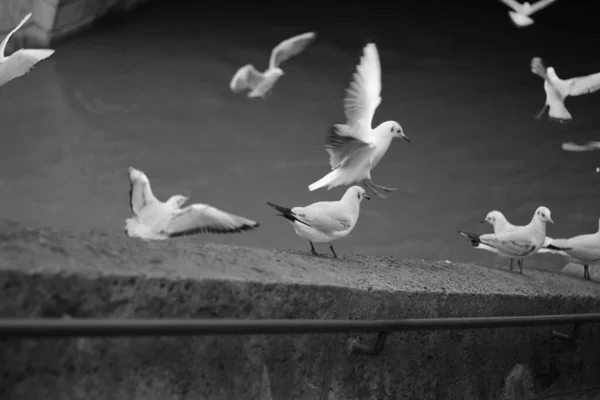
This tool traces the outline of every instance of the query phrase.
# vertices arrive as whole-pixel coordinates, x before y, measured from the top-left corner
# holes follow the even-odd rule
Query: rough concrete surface
[[[584,271],[584,267],[582,265],[574,263],[567,263],[560,273],[568,275],[583,278]],[[594,264],[590,264],[588,267],[588,272],[589,270],[591,280],[598,282],[600,279],[600,265]]]
[[[342,254],[340,259],[314,257],[303,250],[270,250],[204,243],[209,237],[197,236],[174,241],[148,243],[100,232],[76,233],[3,221],[0,225],[0,317],[54,317],[252,318],[383,319],[471,316],[498,316],[600,312],[600,287],[596,283],[544,271],[524,270],[524,275],[475,265],[422,260],[403,260]],[[570,387],[597,381],[600,374],[600,327],[584,324],[575,343],[551,338],[552,329],[571,330],[570,326],[481,330],[395,333],[389,336],[384,352],[377,356],[348,355],[345,350],[350,337],[372,342],[376,335],[267,335],[216,337],[173,337],[15,340],[0,343],[0,399],[278,399],[482,399],[507,398],[505,385],[518,364],[526,365],[533,378],[532,390],[539,395],[557,386]]]

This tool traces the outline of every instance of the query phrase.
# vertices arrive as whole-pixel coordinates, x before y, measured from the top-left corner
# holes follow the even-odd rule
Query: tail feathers
[[[470,232],[466,232],[458,230],[457,232],[466,237],[469,239],[472,245],[472,246],[477,247],[481,242],[479,238],[482,235]]]
[[[341,176],[341,169],[336,169],[324,176],[324,177],[308,186],[309,190],[312,191],[326,186],[330,189],[344,183],[338,181]]]
[[[267,204],[274,208],[282,214],[277,214],[287,219],[292,222],[297,222],[301,223],[310,227],[311,225],[297,218],[297,217],[292,211],[290,208],[280,206],[270,202],[267,202]]]

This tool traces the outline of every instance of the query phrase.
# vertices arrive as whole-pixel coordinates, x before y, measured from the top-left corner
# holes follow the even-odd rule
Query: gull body
[[[337,186],[355,183],[361,183],[378,197],[382,198],[387,197],[376,189],[388,192],[397,190],[397,188],[389,188],[373,184],[370,172],[379,162],[385,154],[394,138],[402,138],[410,143],[399,123],[395,121],[385,121],[373,129],[372,124],[374,114],[381,101],[381,72],[379,56],[375,44],[371,43],[365,46],[362,57],[348,89],[344,101],[344,108],[346,119],[346,124],[334,124],[331,128],[327,137],[325,147],[329,155],[329,161],[332,171],[321,179],[309,185],[309,190],[313,191],[326,186],[330,189]]]
[[[557,0],[540,0],[533,4],[533,5],[528,2],[520,3],[515,0],[499,0],[506,5],[513,9],[513,11],[509,11],[509,15],[514,24],[519,27],[525,27],[533,24],[534,22],[530,16],[540,10],[546,7],[552,3]]]
[[[516,226],[512,229],[506,230],[499,233],[481,234],[459,231],[458,232],[469,239],[473,247],[487,250],[502,256],[512,258],[517,258],[520,269],[522,275],[523,259],[535,254],[543,247],[546,242],[546,223],[549,222],[553,223],[549,209],[543,206],[537,208],[530,223],[524,226]]]
[[[18,29],[20,29],[30,18],[32,14],[28,13],[22,20],[12,31],[10,31],[0,44],[0,86],[14,79],[22,76],[30,72],[33,67],[53,54],[55,50],[45,49],[21,49],[14,52],[9,57],[5,57],[5,49],[10,39]]]
[[[590,280],[589,265],[600,262],[600,218],[599,221],[599,227],[597,232],[590,234],[585,234],[566,239],[553,239],[544,247],[551,252],[562,256],[569,261],[578,264],[583,265],[584,269],[584,279]]]
[[[247,64],[241,67],[233,77],[230,83],[230,89],[235,93],[250,89],[248,96],[250,98],[264,97],[273,87],[280,77],[284,75],[283,71],[279,66],[283,62],[303,51],[317,36],[313,31],[295,36],[280,43],[273,49],[270,58],[268,70],[260,72],[251,64]]]
[[[549,109],[549,120],[562,123],[570,121],[572,117],[564,104],[565,100],[568,96],[577,96],[594,92],[600,89],[600,73],[567,79],[562,79],[558,77],[553,67],[545,67],[542,59],[538,57],[533,57],[531,63],[531,71],[537,75],[544,79],[544,88],[546,95],[545,103],[541,111],[536,115],[536,119],[540,119],[548,107]]]
[[[143,172],[131,167],[129,169],[130,189],[130,206],[134,216],[126,219],[125,233],[129,236],[147,240],[164,240],[176,237],[197,234],[205,232],[214,233],[235,233],[256,228],[260,225],[254,221],[225,212],[206,204],[193,204],[184,208],[180,208],[189,198],[182,195],[171,196],[166,202],[161,202],[153,195],[149,180]]]
[[[600,141],[587,141],[589,142],[581,143],[569,142],[565,142],[561,144],[561,148],[566,151],[577,152],[587,151],[600,150]]]
[[[360,204],[363,199],[370,199],[365,190],[359,186],[354,186],[347,189],[340,201],[327,201],[319,202],[303,207],[297,207],[289,208],[280,206],[270,202],[266,203],[281,213],[279,215],[287,219],[291,224],[299,237],[309,240],[311,247],[311,251],[314,255],[318,255],[314,247],[314,243],[324,243],[329,244],[334,257],[338,257],[331,243],[336,240],[346,237],[352,232],[358,220],[360,209]]]

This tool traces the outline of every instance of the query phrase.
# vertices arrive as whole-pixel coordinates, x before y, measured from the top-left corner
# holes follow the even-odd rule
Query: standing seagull
[[[129,167],[130,187],[130,206],[134,216],[126,220],[125,232],[128,236],[140,238],[146,240],[165,240],[170,238],[207,232],[212,233],[236,233],[258,227],[259,223],[222,211],[209,205],[197,203],[184,208],[180,207],[190,198],[180,195],[174,195],[165,202],[161,202],[153,195],[149,180],[142,171]]]
[[[561,255],[571,262],[578,264],[583,265],[584,269],[584,279],[591,280],[589,272],[589,264],[600,262],[600,218],[599,220],[599,228],[597,232],[592,234],[586,234],[577,236],[567,239],[553,239],[549,244],[545,246],[552,253]]]
[[[329,244],[334,257],[338,257],[331,243],[336,240],[343,238],[350,234],[356,225],[359,215],[361,201],[365,198],[370,199],[365,190],[359,186],[349,187],[340,201],[327,201],[314,203],[305,207],[286,208],[269,202],[266,203],[282,213],[277,214],[289,220],[298,236],[305,239],[309,240],[312,254],[319,255],[316,251],[313,243],[325,243]]]
[[[554,223],[551,218],[551,214],[548,208],[542,206],[537,208],[531,221],[527,226],[518,226],[514,229],[495,234],[478,234],[460,231],[457,231],[469,239],[473,247],[488,250],[505,257],[518,258],[518,264],[520,268],[520,272],[522,275],[523,262],[523,258],[536,254],[546,243],[546,222]]]
[[[509,15],[516,26],[521,27],[525,27],[530,25],[534,23],[533,19],[530,18],[530,14],[531,15],[557,0],[540,0],[532,5],[527,2],[521,4],[514,0],[500,0],[515,11],[509,11]]]
[[[562,123],[570,121],[573,118],[563,103],[568,96],[578,96],[583,94],[592,93],[600,89],[600,73],[563,80],[557,76],[553,67],[545,67],[541,58],[533,57],[531,63],[531,71],[544,79],[544,89],[546,93],[546,100],[544,106],[540,112],[536,115],[536,119],[540,119],[547,108],[549,107],[549,120]]]
[[[309,185],[309,190],[313,191],[326,186],[330,189],[337,186],[356,182],[360,182],[380,198],[386,198],[377,189],[387,192],[398,190],[377,185],[372,182],[370,172],[380,161],[389,147],[393,138],[402,138],[410,143],[399,123],[395,121],[385,121],[372,130],[372,122],[375,111],[381,102],[381,72],[379,56],[375,44],[371,43],[365,46],[364,52],[350,85],[346,90],[346,96],[344,100],[344,108],[346,119],[346,124],[336,124],[332,126],[326,140],[325,148],[329,155],[329,160],[332,171],[321,179]]]
[[[239,69],[233,77],[230,83],[230,89],[236,93],[247,89],[251,90],[248,95],[249,99],[259,97],[264,98],[265,94],[269,92],[278,80],[284,73],[279,67],[281,63],[300,53],[315,39],[316,35],[313,31],[290,38],[277,45],[272,51],[269,63],[269,68],[264,72],[258,72],[252,64],[245,65]]]
[[[0,86],[1,86],[9,81],[22,76],[29,72],[33,67],[41,61],[51,56],[54,52],[54,50],[44,49],[21,49],[13,53],[9,57],[5,57],[5,49],[9,40],[16,31],[29,20],[32,14],[28,13],[22,20],[4,39],[0,44]]]

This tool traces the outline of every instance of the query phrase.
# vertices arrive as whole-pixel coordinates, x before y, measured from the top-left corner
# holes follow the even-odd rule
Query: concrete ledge
[[[300,251],[258,249],[202,243],[211,237],[195,237],[176,241],[147,243],[94,231],[78,234],[47,228],[29,228],[4,220],[0,224],[0,317],[52,317],[275,318],[315,318],[390,319],[410,317],[495,316],[600,312],[600,287],[594,283],[541,271],[526,270],[524,275],[468,264],[345,255],[341,259],[319,258]],[[504,382],[512,382],[516,364],[525,364],[535,378],[532,389],[538,395],[554,388],[596,382],[600,372],[600,326],[584,325],[575,343],[551,338],[552,328],[569,332],[572,326],[486,330],[392,333],[382,354],[372,357],[345,353],[350,335],[301,335],[218,337],[28,340],[0,342],[0,399],[56,398],[85,399],[385,399],[389,398],[448,399],[477,399],[508,398]],[[365,334],[358,337],[369,342],[377,335]]]
[[[561,273],[583,279],[584,269],[583,265],[573,263],[569,263],[562,269]],[[600,281],[600,265],[590,264],[588,268],[590,275],[591,280],[596,282]]]

